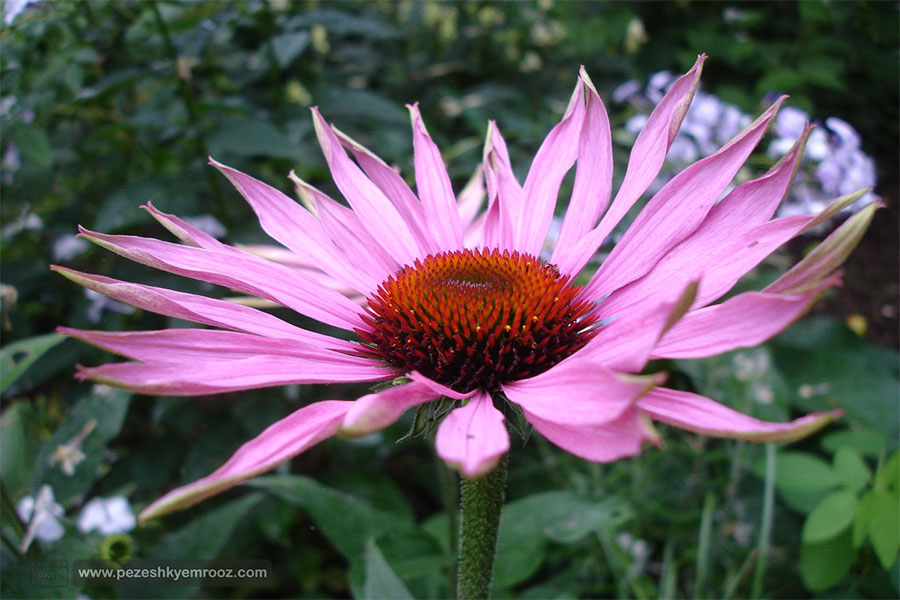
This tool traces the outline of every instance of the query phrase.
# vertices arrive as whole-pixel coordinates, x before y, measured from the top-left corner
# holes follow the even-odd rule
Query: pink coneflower
[[[141,513],[142,521],[186,507],[267,471],[333,434],[363,435],[390,425],[409,408],[447,398],[457,402],[436,428],[436,453],[468,479],[490,472],[510,448],[504,412],[518,409],[537,431],[559,447],[591,461],[606,462],[637,454],[646,442],[659,443],[647,417],[705,434],[763,441],[792,440],[820,428],[841,411],[819,412],[785,424],[764,423],[696,394],[664,388],[662,374],[640,375],[649,359],[703,357],[761,343],[796,320],[824,290],[840,281],[835,271],[863,233],[875,206],[856,214],[794,268],[763,290],[740,294],[714,305],[741,277],[781,245],[855,199],[839,198],[822,215],[771,219],[790,183],[809,128],[785,157],[762,178],[739,185],[719,200],[775,116],[780,100],[718,152],[688,167],[654,195],[585,286],[572,282],[656,176],[697,87],[704,56],[663,97],[636,140],[623,181],[612,202],[612,154],[609,124],[603,103],[583,69],[564,117],[541,145],[522,186],[513,174],[503,138],[493,122],[488,129],[482,168],[457,198],[439,153],[415,106],[411,106],[417,195],[394,170],[312,111],[318,136],[335,181],[349,208],[294,177],[306,208],[265,183],[213,161],[251,205],[265,231],[285,248],[267,257],[224,244],[176,217],[147,206],[146,210],[184,243],[82,231],[81,236],[137,262],[268,300],[346,332],[346,339],[298,328],[254,307],[53,267],[64,276],[121,302],[215,328],[110,333],[62,328],[63,332],[134,360],[78,370],[78,377],[154,395],[202,395],[279,385],[403,380],[392,386],[352,400],[328,400],[303,407],[250,440],[213,474],[168,493]],[[550,261],[539,258],[555,210],[561,181],[575,164],[574,187]]]

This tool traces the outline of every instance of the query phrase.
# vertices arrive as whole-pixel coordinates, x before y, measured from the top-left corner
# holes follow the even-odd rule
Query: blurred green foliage
[[[47,269],[52,262],[123,279],[208,294],[209,287],[139,267],[91,247],[63,250],[77,224],[107,232],[159,235],[159,229],[137,208],[147,201],[182,216],[213,215],[226,226],[228,242],[264,241],[251,211],[206,162],[208,155],[286,190],[288,170],[334,193],[306,108],[317,104],[327,119],[411,175],[411,147],[405,103],[417,101],[459,190],[478,162],[487,119],[496,119],[510,145],[512,164],[523,174],[537,145],[563,109],[582,63],[606,98],[619,83],[665,69],[684,71],[701,51],[711,55],[704,72],[704,88],[755,114],[766,95],[784,92],[814,117],[839,116],[855,125],[889,182],[896,182],[898,21],[895,2],[710,3],[700,2],[254,2],[42,2],[0,30],[0,119],[3,321],[2,481],[12,502],[50,482],[66,512],[66,536],[56,544],[34,545],[28,557],[94,558],[102,550],[102,535],[78,533],[72,522],[89,497],[125,494],[138,509],[169,488],[211,472],[241,443],[298,406],[323,397],[349,398],[365,390],[351,386],[265,390],[197,400],[139,398],[70,380],[73,364],[108,361],[103,352],[46,334],[59,324],[108,330],[157,328],[184,325],[153,314],[111,311]],[[765,478],[773,478],[778,495],[763,594],[769,597],[884,597],[898,594],[897,541],[889,522],[897,507],[897,353],[866,344],[842,324],[817,318],[803,323],[760,349],[664,366],[675,385],[713,396],[762,419],[786,419],[805,411],[842,406],[848,415],[827,434],[778,452],[777,473],[766,472],[762,447],[709,439],[662,427],[667,448],[609,466],[591,465],[554,449],[536,435],[512,449],[510,483],[495,584],[497,597],[730,597],[751,595]],[[442,485],[432,447],[421,439],[395,445],[409,421],[361,441],[330,440],[253,485],[131,533],[135,557],[270,557],[276,570],[268,597],[447,597],[454,560]],[[253,589],[67,589],[59,597],[259,596]],[[33,587],[26,565],[5,545],[0,556],[4,597],[47,597],[48,588]],[[93,418],[100,424],[82,446],[87,458],[67,477],[48,458]],[[19,539],[8,504],[3,505],[3,541]],[[628,116],[612,111],[614,127]]]

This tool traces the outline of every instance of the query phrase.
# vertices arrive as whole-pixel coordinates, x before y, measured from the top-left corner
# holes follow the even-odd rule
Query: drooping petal
[[[213,473],[199,480],[171,491],[154,502],[141,512],[138,519],[142,523],[188,507],[231,488],[251,478],[264,473],[336,433],[345,414],[354,403],[344,401],[324,401],[304,407],[270,426],[254,439],[242,445],[228,461]]]
[[[81,235],[100,246],[132,260],[165,271],[231,288],[269,299],[324,323],[351,330],[360,325],[360,307],[342,295],[295,269],[267,261],[235,249],[225,251],[190,247],[142,237],[95,233],[81,228]]]
[[[438,399],[442,395],[428,386],[418,382],[413,381],[364,396],[355,401],[353,407],[347,412],[341,426],[340,433],[352,437],[362,436],[383,429],[393,423],[408,409],[423,403]]]
[[[372,230],[376,238],[380,239],[393,258],[402,265],[413,264],[415,259],[423,256],[422,250],[417,243],[409,225],[395,206],[384,194],[360,169],[347,155],[343,149],[340,141],[328,123],[322,118],[317,109],[313,108],[314,122],[319,141],[335,182],[342,193],[357,214]]]
[[[413,129],[414,159],[416,186],[428,229],[438,242],[442,251],[462,250],[463,236],[456,201],[448,174],[439,150],[427,132],[416,104],[406,106],[409,110]]]
[[[696,230],[749,155],[767,129],[784,98],[781,98],[752,124],[718,152],[691,165],[664,186],[648,203],[622,237],[585,289],[585,296],[598,299],[646,274],[670,250]]]
[[[818,288],[803,294],[781,294],[766,292],[747,292],[729,299],[721,304],[710,306],[689,312],[664,335],[651,354],[651,358],[685,359],[706,357],[760,344],[782,331],[804,314],[821,294],[829,287],[839,283],[839,277],[831,277]]]
[[[77,377],[81,380],[90,380],[148,395],[198,396],[260,388],[294,384],[307,384],[380,381],[394,378],[398,375],[396,371],[382,367],[376,363],[352,365],[345,362],[278,356],[257,356],[249,358],[230,360],[213,360],[197,364],[145,363],[128,362],[107,364],[96,367],[78,367]]]
[[[663,380],[660,376],[638,376],[615,373],[590,360],[575,360],[576,355],[570,360],[564,361],[545,372],[537,376],[503,385],[503,390],[509,400],[519,405],[530,414],[538,418],[561,425],[598,424],[613,421],[634,404],[638,397]]]
[[[816,431],[843,414],[843,410],[835,410],[811,414],[787,423],[774,423],[762,421],[736,411],[708,398],[692,393],[664,388],[656,388],[639,400],[638,407],[655,420],[709,436],[724,437],[760,442],[787,442],[802,438]]]
[[[766,291],[784,293],[800,293],[817,287],[823,279],[840,266],[859,242],[870,224],[876,210],[885,206],[879,200],[870,204],[848,219],[812,251],[793,267],[766,288]]]
[[[623,181],[610,207],[598,226],[585,235],[566,257],[560,267],[561,271],[567,273],[577,273],[597,251],[609,234],[647,189],[662,167],[668,150],[678,131],[698,86],[705,55],[700,55],[690,71],[675,81],[652,113],[637,138],[631,152]]]
[[[505,142],[495,124],[492,120],[489,124],[484,148],[483,161],[488,200],[488,208],[486,213],[483,231],[484,235],[483,246],[490,248],[497,248],[510,251],[516,249],[515,227],[525,200],[524,193],[512,170]]]
[[[566,253],[593,228],[609,204],[612,185],[613,163],[610,127],[606,110],[594,85],[582,66],[580,77],[584,84],[586,95],[585,115],[578,143],[577,165],[572,195],[564,218],[551,260],[554,264],[565,263],[559,268],[564,275],[577,275],[566,268],[579,270],[583,265],[568,262]]]
[[[350,266],[346,257],[334,244],[315,216],[278,190],[243,173],[210,159],[211,164],[224,174],[253,208],[264,231],[274,239],[297,254],[306,257],[320,269],[365,295],[375,290],[379,282],[368,273]]]
[[[735,223],[740,223],[744,232],[760,226],[773,214],[791,183],[805,138],[800,139],[790,154],[770,171],[758,179],[741,184],[713,208],[697,230],[658,261],[651,271],[641,278],[613,292],[603,303],[604,315],[614,315],[641,309],[650,300],[674,286],[683,285],[688,281],[703,275],[704,281],[701,297],[709,299],[711,286],[715,286],[716,276],[708,271],[717,271],[737,249],[737,238],[742,234],[735,232]],[[735,273],[735,280],[745,273]]]
[[[318,345],[305,345],[294,339],[280,339],[230,331],[205,329],[171,329],[152,331],[113,332],[81,330],[59,326],[57,333],[76,338],[137,361],[178,365],[268,356],[282,356],[311,359],[349,365],[372,366],[377,363],[371,359],[359,356],[331,351]]]
[[[550,132],[538,150],[527,175],[524,187],[525,204],[519,214],[519,220],[517,224],[517,250],[537,256],[542,248],[556,206],[559,189],[563,179],[574,163],[579,151],[579,139],[581,135],[584,116],[584,102],[583,81],[579,79],[566,110],[561,120]]]
[[[447,415],[438,427],[435,443],[438,455],[452,467],[468,478],[477,478],[490,472],[508,450],[510,442],[503,415],[493,405],[490,394],[478,391],[465,406],[455,409]]]
[[[354,345],[348,341],[301,329],[265,312],[230,302],[146,285],[126,282],[103,276],[84,273],[53,265],[51,269],[78,284],[111,298],[151,312],[188,321],[250,333],[268,337],[292,339],[304,344],[319,348],[346,351],[354,351]]]
[[[621,316],[610,323],[603,325],[592,340],[569,360],[579,358],[597,362],[614,371],[628,373],[640,372],[646,364],[653,349],[664,334],[683,317],[694,301],[698,288],[698,282],[690,282],[676,297],[669,293],[669,300],[656,300],[645,310]]]
[[[627,409],[614,420],[599,424],[590,423],[578,424],[560,423],[542,418],[524,409],[525,419],[533,425],[538,432],[555,445],[579,457],[595,462],[610,462],[639,454],[643,443],[653,439],[647,429],[638,410],[633,407]]]

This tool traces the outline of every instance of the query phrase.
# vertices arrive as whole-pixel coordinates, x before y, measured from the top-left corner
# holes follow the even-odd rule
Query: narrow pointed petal
[[[656,376],[642,377],[615,373],[596,363],[586,360],[568,360],[541,374],[531,378],[504,385],[503,390],[507,398],[538,418],[561,425],[598,424],[609,422],[619,417],[625,410],[634,405],[637,398],[662,380]]]
[[[407,375],[409,379],[422,385],[428,388],[440,396],[457,400],[463,400],[472,396],[475,392],[461,393],[456,391],[435,381],[416,371],[413,371]]]
[[[641,277],[651,270],[663,256],[697,229],[765,132],[784,98],[781,98],[755,122],[715,154],[699,161],[684,170],[661,189],[648,203],[628,229],[585,289],[586,297],[599,298]]]
[[[334,243],[357,269],[367,271],[380,282],[399,269],[400,265],[371,233],[352,210],[340,204],[313,186],[302,180],[292,170],[288,176],[295,184],[301,199],[315,211],[323,227]]]
[[[350,267],[346,257],[334,244],[315,216],[278,190],[241,172],[210,159],[211,164],[224,174],[253,208],[264,231],[274,239],[297,254],[305,257],[325,272],[365,295],[375,290],[378,284],[368,273]]]
[[[438,455],[452,467],[468,478],[477,478],[490,472],[508,450],[510,441],[502,413],[495,408],[489,395],[479,391],[466,405],[450,412],[439,425],[435,442]]]
[[[312,359],[357,366],[372,366],[376,361],[361,356],[339,353],[317,346],[302,344],[292,339],[277,339],[229,331],[205,329],[170,329],[154,331],[114,332],[81,330],[64,327],[59,327],[57,333],[76,338],[137,361],[170,364],[189,364],[269,356],[281,356]]]
[[[314,122],[319,141],[335,182],[350,205],[363,221],[368,224],[377,238],[381,240],[394,259],[402,265],[413,264],[414,260],[421,257],[422,253],[411,231],[410,226],[394,205],[384,194],[360,169],[347,155],[331,127],[314,107],[313,112]]]
[[[808,436],[842,415],[843,410],[835,410],[811,414],[787,423],[772,423],[759,420],[736,411],[708,398],[687,392],[663,388],[656,388],[640,400],[638,404],[640,409],[654,419],[681,428],[713,437],[725,437],[758,442],[789,442]]]
[[[584,100],[583,81],[579,78],[563,118],[550,132],[535,155],[524,185],[525,204],[519,215],[517,238],[517,250],[537,256],[544,242],[556,205],[560,186],[563,179],[574,163],[579,151],[579,140],[581,136],[584,117]]]
[[[147,363],[112,363],[90,368],[80,366],[76,376],[81,380],[92,380],[146,395],[191,396],[205,395],[293,384],[307,384],[380,381],[397,377],[397,372],[380,366],[374,362],[370,365],[352,365],[345,362],[278,356],[256,356],[243,359],[211,361],[197,364]]]
[[[345,148],[349,150],[359,165],[372,182],[391,200],[407,223],[420,248],[430,253],[435,253],[441,250],[433,235],[426,226],[422,204],[399,173],[368,149],[338,129],[333,128]]]
[[[108,235],[81,229],[81,235],[100,246],[132,260],[165,271],[231,288],[271,300],[324,323],[351,330],[359,326],[361,308],[342,295],[295,269],[267,261],[235,249],[224,251],[189,247],[136,236]]]
[[[355,401],[352,407],[345,416],[340,429],[341,434],[353,437],[362,436],[385,428],[393,423],[409,408],[440,398],[441,394],[428,386],[418,382],[414,381],[392,387],[382,391],[364,396]]]
[[[741,184],[713,208],[698,229],[664,256],[647,275],[615,291],[603,301],[603,309],[606,315],[622,314],[627,311],[640,310],[648,301],[674,286],[684,285],[692,279],[703,276],[703,284],[699,298],[711,298],[710,291],[718,288],[715,272],[723,268],[739,249],[740,233],[735,232],[735,223],[740,223],[745,231],[764,225],[774,212],[787,191],[795,173],[805,137],[801,138],[792,151],[770,171],[758,179]],[[734,272],[735,277],[732,283],[746,273]],[[748,240],[743,246],[749,245],[753,240]],[[750,263],[747,270],[757,263]]]
[[[582,237],[577,246],[561,260],[560,270],[565,273],[577,273],[597,251],[607,237],[645,191],[661,169],[670,146],[675,137],[686,114],[698,86],[705,55],[700,55],[690,71],[675,81],[664,97],[653,111],[636,140],[631,152],[624,179],[614,200],[598,226]]]
[[[575,355],[602,364],[607,368],[618,372],[629,373],[640,372],[646,364],[653,349],[668,330],[672,328],[685,314],[693,303],[698,290],[698,281],[687,284],[678,296],[670,296],[670,301],[656,301],[646,310],[622,316],[603,326],[591,341]]]
[[[438,148],[429,135],[422,121],[417,104],[408,105],[413,129],[414,159],[416,186],[429,232],[434,236],[443,251],[461,250],[463,241],[462,230],[455,198],[448,173]]]
[[[561,273],[574,276],[584,266],[577,260],[571,261],[566,253],[594,227],[609,204],[612,186],[613,163],[610,127],[606,110],[592,82],[582,66],[581,76],[586,92],[585,116],[578,143],[577,165],[572,195],[562,225],[551,260],[555,265],[564,262],[567,269],[560,267]]]
[[[516,250],[516,227],[524,202],[524,193],[512,170],[505,142],[494,122],[490,122],[486,138],[483,161],[488,200],[488,205],[484,227],[484,247],[496,247],[502,250]]]
[[[199,230],[180,218],[163,212],[155,208],[151,202],[140,208],[145,210],[175,236],[184,243],[195,247],[213,249],[219,249],[227,246],[208,234]]]
[[[139,521],[143,523],[196,504],[203,500],[225,491],[245,481],[268,471],[336,433],[345,414],[354,403],[342,401],[324,401],[304,407],[270,426],[257,437],[241,446],[229,460],[213,473],[199,480],[171,491],[148,506],[139,516]]]
[[[766,288],[767,291],[785,293],[800,293],[819,286],[819,282],[840,266],[857,245],[870,224],[876,210],[884,206],[880,201],[875,201],[848,219],[811,252],[781,277]]]
[[[638,410],[633,407],[626,410],[615,420],[600,424],[587,423],[583,424],[562,424],[541,418],[524,409],[525,417],[541,435],[557,446],[579,457],[595,462],[610,462],[639,454],[643,444],[651,439]]]
[[[485,193],[483,169],[481,165],[478,165],[469,180],[465,185],[457,198],[457,204],[461,225],[465,228],[471,226],[480,212],[485,200]]]
[[[752,347],[762,343],[785,329],[804,314],[827,288],[839,283],[839,277],[832,277],[816,289],[803,294],[781,294],[765,292],[749,292],[737,295],[720,304],[691,311],[666,333],[654,349],[650,358],[690,359],[712,356],[740,348]]]
[[[54,265],[51,269],[78,284],[111,298],[151,312],[188,321],[270,337],[291,339],[312,347],[352,352],[356,347],[348,341],[301,329],[265,312],[227,301],[150,286],[126,282],[102,276],[84,273]]]

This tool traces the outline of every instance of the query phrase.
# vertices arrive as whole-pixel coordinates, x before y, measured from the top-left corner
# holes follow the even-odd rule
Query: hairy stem
[[[507,460],[505,456],[494,470],[479,479],[461,479],[461,507],[460,550],[457,583],[457,598],[461,600],[487,599],[489,595],[495,557],[501,510],[503,504],[507,470]]]

